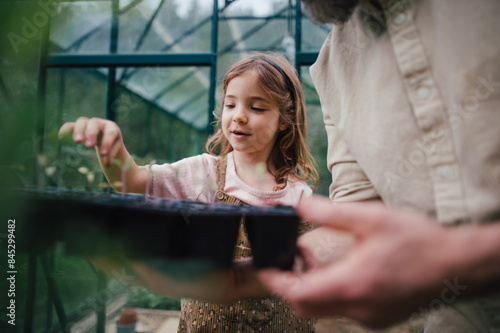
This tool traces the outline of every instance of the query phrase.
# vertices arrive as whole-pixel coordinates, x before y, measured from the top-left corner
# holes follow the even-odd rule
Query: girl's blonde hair
[[[307,122],[305,103],[302,87],[295,70],[283,56],[258,53],[251,57],[240,61],[232,65],[225,74],[223,81],[222,107],[223,107],[228,85],[231,80],[245,73],[252,71],[257,75],[261,88],[267,92],[280,110],[280,121],[287,126],[285,130],[280,131],[270,155],[270,162],[275,168],[276,190],[284,188],[287,183],[287,177],[291,176],[304,181],[314,180],[314,189],[318,184],[319,180],[314,161],[306,144]],[[223,134],[221,123],[221,117],[217,117],[215,134],[208,139],[206,146],[207,151],[213,155],[225,155],[234,149]]]

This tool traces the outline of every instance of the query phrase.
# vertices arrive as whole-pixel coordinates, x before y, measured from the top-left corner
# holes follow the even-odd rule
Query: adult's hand
[[[298,210],[302,218],[316,224],[350,233],[354,236],[354,242],[341,258],[322,266],[317,266],[303,273],[278,271],[274,269],[264,270],[259,273],[259,279],[270,291],[290,301],[299,315],[308,316],[342,315],[372,327],[383,327],[409,317],[418,310],[420,306],[426,307],[433,298],[439,297],[446,287],[444,280],[450,278],[450,283],[454,284],[451,267],[455,264],[456,256],[460,252],[452,240],[461,239],[466,234],[462,228],[456,228],[456,237],[450,237],[450,231],[437,225],[425,217],[411,213],[389,209],[379,203],[351,203],[333,204],[328,198],[315,197],[300,204]],[[336,244],[331,244],[331,248],[323,241],[316,247],[309,245],[309,253],[334,253]],[[315,230],[319,238],[322,233]],[[309,239],[308,244],[315,243]]]

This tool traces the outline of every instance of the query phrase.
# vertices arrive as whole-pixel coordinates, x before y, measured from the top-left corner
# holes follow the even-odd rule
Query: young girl
[[[300,82],[292,67],[284,57],[258,54],[233,65],[226,74],[223,81],[223,109],[217,123],[217,130],[207,143],[207,151],[211,154],[204,154],[184,159],[175,163],[140,167],[132,162],[125,176],[125,191],[139,193],[151,192],[155,196],[193,200],[260,206],[272,204],[296,205],[302,197],[311,197],[312,191],[305,182],[314,179],[318,183],[318,177],[305,141],[307,124],[304,98]],[[269,297],[260,299],[241,299],[230,305],[218,305],[187,299],[181,301],[179,332],[244,332],[248,331],[267,332],[314,332],[315,320],[297,318],[292,308],[279,298]],[[72,130],[75,142],[84,142],[87,147],[96,146],[97,155],[107,179],[112,184],[121,178],[121,169],[112,163],[114,157],[124,162],[130,159],[117,125],[108,120],[79,118],[75,123],[66,123],[61,127],[60,134]],[[233,259],[251,257],[251,251],[242,220],[240,231]],[[309,230],[309,224],[302,223],[300,233]]]

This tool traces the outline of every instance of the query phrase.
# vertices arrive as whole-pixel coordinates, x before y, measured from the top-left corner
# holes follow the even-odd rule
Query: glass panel
[[[207,133],[208,117],[208,68],[150,68],[117,68],[117,80],[124,78],[117,86],[117,91],[115,103],[116,121],[120,126],[127,149],[136,158],[139,164],[148,163],[154,159],[159,162],[174,161],[202,152]],[[86,149],[83,145],[73,143],[70,137],[59,141],[57,133],[63,122],[74,121],[80,116],[106,118],[107,82],[108,69],[52,69],[48,71],[45,122],[44,150],[39,177],[44,185],[67,188],[91,189],[96,190],[104,180],[94,149]],[[77,169],[85,167],[94,174],[94,180],[90,181],[88,177]]]
[[[319,25],[313,22],[304,15],[302,22],[302,40],[301,51],[312,52],[318,52],[320,49],[331,29],[331,25]]]
[[[167,0],[146,0],[137,3],[120,14],[118,53],[125,53],[139,52],[144,53],[157,53],[161,52],[172,53],[196,53],[211,52],[212,8],[211,1],[204,1],[202,7],[195,2],[188,6],[182,6],[185,12],[181,11],[178,2]]]
[[[88,316],[90,316],[110,303],[126,293],[125,287],[120,288],[97,290],[98,273],[86,259],[79,257],[68,255],[64,245],[58,244],[46,255],[46,259],[52,271],[47,272],[39,270],[42,279],[52,278],[63,306],[70,325],[71,325],[73,330],[95,329],[95,321],[89,320]],[[54,326],[59,324],[56,311],[51,311],[52,315],[52,322]],[[41,309],[36,314],[47,312]],[[85,221],[77,220],[81,223],[85,223]],[[87,242],[92,243],[91,238]]]
[[[293,18],[293,12],[289,7],[287,1],[278,1],[257,11],[258,6],[248,1],[242,0],[230,5],[224,10],[224,14],[221,18],[219,36],[219,55],[223,55],[227,53],[236,53],[246,57],[246,52],[257,50],[263,50],[281,52],[284,50],[283,41],[286,35],[293,34],[293,26],[289,20]],[[255,18],[255,12],[259,12],[266,15],[259,18]]]
[[[211,1],[205,2],[203,6],[198,6],[195,1],[188,7],[182,5],[182,12],[178,3],[170,0],[154,0],[132,1],[121,1],[118,16],[118,53],[196,53],[207,52],[211,51],[212,9]],[[58,5],[57,13],[52,20],[51,33],[50,37],[51,43],[50,52],[55,53],[82,54],[109,53],[112,12],[112,1],[78,1],[74,2],[63,2]]]
[[[34,309],[33,318],[28,318],[26,315],[27,298],[28,294],[27,292],[29,275],[28,277],[28,255],[18,251],[16,258],[17,273],[16,276],[16,299],[16,316],[15,320],[16,326],[21,327],[24,325],[31,324],[33,328],[33,333],[39,333],[46,332],[46,327],[50,327],[53,319],[52,305],[49,300],[47,284],[43,274],[38,273],[42,271],[42,267],[39,261],[37,265],[37,277],[35,282],[36,286],[35,297],[33,307]]]
[[[66,53],[70,54],[79,53],[85,54],[104,53],[108,53],[110,46],[111,10],[111,1],[76,1],[74,2],[62,2],[58,4],[57,14],[52,18],[51,27],[49,52],[54,53]]]
[[[331,182],[331,175],[327,167],[326,161],[327,151],[327,141],[326,132],[323,120],[323,116],[318,96],[312,82],[309,72],[309,67],[302,66],[301,69],[301,74],[302,84],[306,101],[306,105],[308,121],[308,129],[307,144],[317,164],[320,181],[319,185],[314,192],[325,195],[328,195],[329,186]]]
[[[33,172],[36,144],[34,140],[36,129],[36,111],[38,107],[37,99],[38,75],[38,41],[26,39],[22,41],[16,37],[9,42],[7,36],[18,36],[23,39],[23,28],[24,21],[20,18],[27,18],[31,19],[36,11],[22,3],[11,3],[7,4],[1,3],[0,8],[0,37],[5,43],[0,48],[0,154],[1,158],[0,163],[0,186],[11,186],[17,188],[33,184],[34,177]],[[3,207],[0,202],[0,212]],[[10,193],[7,190],[4,194]]]
[[[208,136],[206,130],[202,130],[194,129],[189,123],[183,122],[175,118],[161,109],[155,109],[152,114],[151,129],[149,134],[150,152],[151,157],[154,157],[158,163],[169,162],[173,162],[185,157],[196,155],[204,151],[204,146]]]
[[[131,154],[141,158],[146,163],[153,159],[159,162],[170,162],[201,153],[204,143],[209,116],[208,110],[209,68],[180,67],[176,68],[145,67],[147,68],[136,68],[118,69],[117,78],[123,77],[116,103],[117,121],[122,129],[124,139]]]
[[[61,188],[98,189],[98,184],[104,180],[93,149],[86,149],[83,145],[73,143],[70,137],[59,141],[58,130],[62,124],[69,121],[74,121],[79,117],[84,116],[89,118],[94,117],[106,118],[107,82],[108,69],[50,69],[47,73],[47,90],[45,108],[45,128],[43,158],[38,160],[38,164],[41,170],[37,176],[43,185],[50,186],[56,186]],[[94,180],[90,182],[87,176],[77,170],[81,167],[85,167],[96,176]]]

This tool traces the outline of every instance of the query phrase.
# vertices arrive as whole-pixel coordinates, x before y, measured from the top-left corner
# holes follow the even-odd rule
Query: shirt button
[[[406,14],[402,13],[398,13],[394,18],[394,23],[395,25],[399,25],[403,24],[406,19]]]
[[[430,92],[428,88],[426,87],[419,87],[417,91],[418,97],[423,100],[428,98],[430,94]]]
[[[440,179],[446,180],[450,179],[452,175],[452,168],[449,166],[441,166],[438,170],[439,176],[442,178]]]

